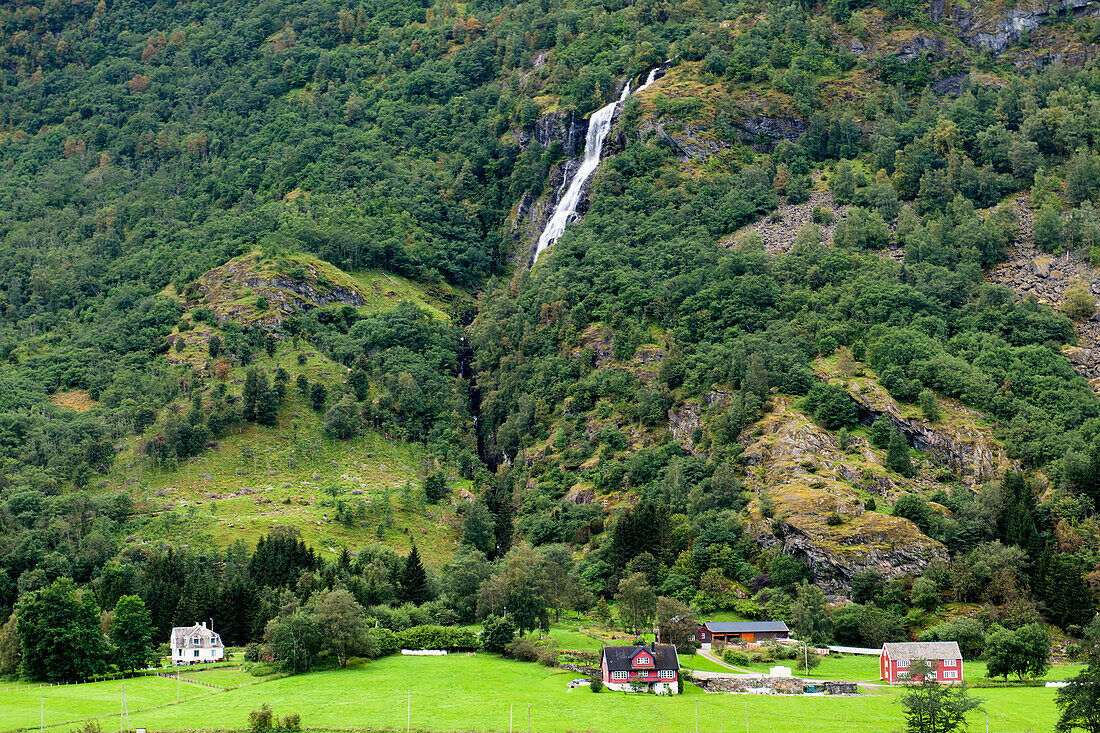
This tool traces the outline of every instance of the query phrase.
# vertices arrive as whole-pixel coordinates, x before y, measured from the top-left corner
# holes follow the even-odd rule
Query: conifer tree
[[[428,586],[427,575],[422,563],[417,547],[413,544],[411,551],[406,560],[401,576],[401,595],[403,600],[419,605],[430,600],[430,590]]]

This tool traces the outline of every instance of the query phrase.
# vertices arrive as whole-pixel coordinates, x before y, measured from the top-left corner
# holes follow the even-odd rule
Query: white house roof
[[[951,641],[949,642],[909,642],[887,643],[883,644],[883,651],[892,659],[961,659],[962,656],[957,642]]]
[[[180,648],[194,647],[211,648],[224,648],[219,634],[200,623],[189,627],[174,627],[171,636],[173,646]],[[196,637],[201,641],[196,645],[193,641]]]

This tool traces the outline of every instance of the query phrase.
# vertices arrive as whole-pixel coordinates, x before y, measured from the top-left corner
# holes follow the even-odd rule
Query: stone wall
[[[727,693],[744,692],[751,689],[768,688],[777,693],[788,694],[800,694],[804,692],[806,681],[796,677],[745,676],[730,676],[701,678],[697,676],[693,682],[708,692],[723,692]]]

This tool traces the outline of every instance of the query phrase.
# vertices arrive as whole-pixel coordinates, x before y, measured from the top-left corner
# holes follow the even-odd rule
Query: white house
[[[170,643],[172,648],[172,663],[177,665],[214,662],[224,659],[224,646],[219,635],[207,627],[205,623],[197,623],[190,627],[173,627]]]

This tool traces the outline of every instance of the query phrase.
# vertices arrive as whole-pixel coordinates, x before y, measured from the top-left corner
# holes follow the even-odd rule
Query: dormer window
[[[640,665],[644,665],[651,664],[651,659],[643,655],[639,655],[636,659],[636,663]]]

